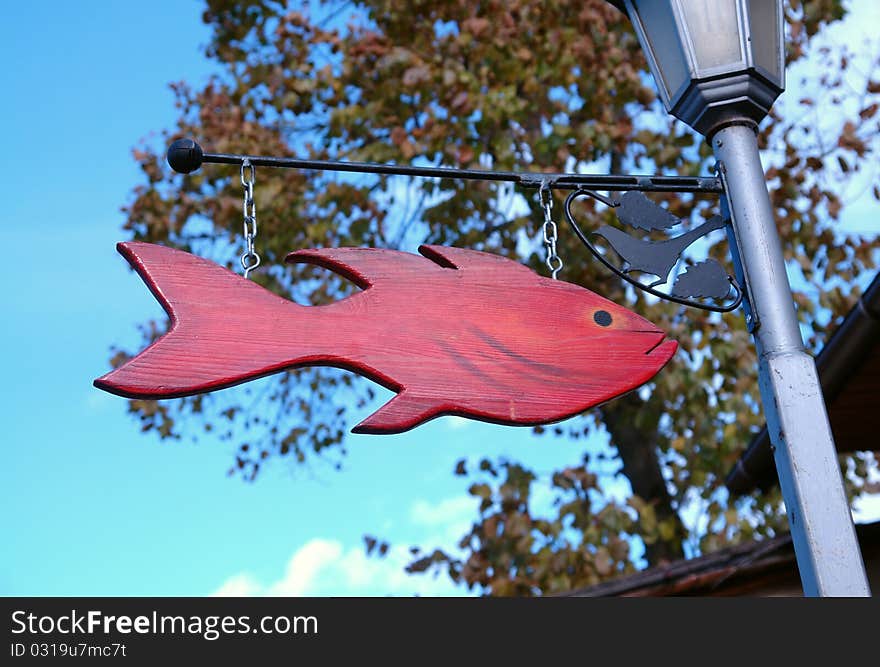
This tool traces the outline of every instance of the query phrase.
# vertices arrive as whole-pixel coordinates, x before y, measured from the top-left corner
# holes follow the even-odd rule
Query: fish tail
[[[169,398],[194,394],[230,386],[283,369],[308,356],[309,334],[301,330],[307,308],[286,300],[208,260],[179,250],[142,242],[118,243],[117,249],[141,277],[168,314],[170,321],[169,331],[139,354],[94,382],[95,387],[129,398]],[[284,336],[285,345],[278,345],[278,330],[288,328],[298,331],[298,335]]]

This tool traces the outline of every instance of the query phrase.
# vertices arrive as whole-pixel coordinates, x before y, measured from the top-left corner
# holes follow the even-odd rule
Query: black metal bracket
[[[618,200],[611,200],[583,187],[569,194],[564,205],[566,220],[579,239],[595,258],[621,279],[649,294],[678,304],[715,312],[731,312],[743,302],[744,291],[738,279],[726,274],[718,261],[708,259],[693,265],[677,276],[671,294],[654,289],[655,285],[667,283],[672,270],[688,247],[710,232],[729,226],[728,217],[715,216],[698,227],[678,236],[661,241],[636,238],[620,229],[605,224],[593,233],[605,239],[611,248],[623,260],[623,269],[613,265],[582,230],[577,223],[571,207],[574,201],[581,197],[589,197],[616,209],[619,220],[626,225],[647,231],[666,230],[679,224],[680,220],[638,193],[633,192],[625,194]],[[648,286],[628,274],[634,270],[656,276],[656,281]],[[693,300],[700,297],[718,299],[733,298],[729,304],[720,306]]]
[[[573,189],[586,188],[616,191],[723,193],[723,187],[719,177],[691,177],[635,175],[599,175],[568,173],[514,172],[388,164],[341,161],[313,160],[265,156],[205,153],[200,145],[191,139],[179,139],[170,145],[167,154],[168,163],[176,172],[186,174],[197,170],[205,163],[241,165],[246,159],[251,165],[281,168],[411,176],[419,177],[512,182],[525,187],[538,189],[543,184],[554,189]]]
[[[726,274],[718,262],[709,259],[689,267],[677,277],[671,294],[660,292],[655,286],[666,282],[672,269],[688,247],[701,237],[728,224],[726,217],[716,216],[697,228],[673,238],[658,242],[636,238],[617,228],[605,224],[593,233],[604,238],[623,261],[624,268],[615,267],[579,227],[570,207],[577,198],[587,196],[615,209],[622,224],[647,231],[665,230],[682,222],[640,194],[646,192],[676,192],[725,195],[723,176],[701,177],[525,172],[515,172],[340,161],[317,160],[204,152],[201,146],[192,139],[178,139],[170,145],[167,154],[168,164],[178,173],[186,174],[197,171],[204,163],[261,166],[281,168],[437,178],[509,182],[528,188],[542,188],[572,190],[565,202],[566,219],[574,232],[595,258],[618,277],[649,294],[683,305],[716,312],[731,312],[743,302],[744,290],[736,278]],[[628,275],[632,269],[657,276],[655,283],[647,285]],[[699,302],[693,298],[734,299],[731,303],[721,306]],[[599,194],[596,190],[626,193],[619,199],[612,199]]]

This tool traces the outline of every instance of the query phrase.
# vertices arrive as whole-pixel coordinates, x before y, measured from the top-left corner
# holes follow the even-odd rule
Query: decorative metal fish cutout
[[[638,315],[580,286],[544,278],[517,262],[488,253],[449,247],[421,246],[418,255],[386,249],[347,248],[302,250],[288,255],[287,262],[316,264],[342,275],[364,290],[325,306],[303,306],[290,302],[206,259],[158,245],[134,242],[117,246],[163,306],[172,321],[169,332],[125,364],[95,381],[97,387],[125,397],[160,399],[212,391],[294,367],[328,365],[353,371],[397,392],[396,396],[352,430],[361,433],[398,433],[439,415],[456,415],[508,425],[535,425],[559,421],[634,389],[651,379],[674,355],[678,343],[666,339],[664,332]]]

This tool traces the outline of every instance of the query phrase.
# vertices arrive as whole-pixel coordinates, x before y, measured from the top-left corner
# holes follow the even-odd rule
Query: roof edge
[[[815,359],[820,382],[827,406],[840,394],[852,372],[865,358],[880,339],[880,273],[878,273]],[[744,495],[756,489],[767,490],[779,483],[771,449],[768,431],[766,425],[752,440],[724,481],[731,495]]]

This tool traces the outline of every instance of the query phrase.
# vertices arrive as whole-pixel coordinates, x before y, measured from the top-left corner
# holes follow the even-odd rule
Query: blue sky
[[[0,29],[2,108],[4,175],[0,179],[3,312],[0,340],[5,374],[1,400],[4,464],[0,470],[1,529],[5,547],[0,553],[0,595],[207,595],[215,592],[360,595],[456,593],[446,581],[407,577],[399,571],[409,544],[448,545],[466,529],[475,512],[461,479],[450,475],[457,458],[509,454],[544,471],[578,460],[584,444],[532,437],[529,431],[443,418],[410,433],[391,437],[351,436],[343,472],[318,463],[302,468],[282,461],[267,468],[253,485],[226,476],[236,445],[209,439],[164,443],[140,431],[126,413],[126,402],[92,388],[91,381],[106,371],[110,344],[139,342],[135,324],[163,313],[113,247],[123,237],[121,208],[139,177],[130,150],[140,139],[174,123],[174,109],[167,83],[184,79],[198,85],[211,69],[199,50],[207,40],[198,2],[154,1],[150,2],[8,3]],[[384,562],[364,558],[361,538],[364,533],[381,535],[400,547]]]
[[[362,534],[378,534],[400,544],[448,544],[463,533],[475,511],[461,481],[450,474],[458,457],[513,453],[547,469],[558,461],[576,462],[581,450],[573,443],[534,439],[528,431],[442,418],[410,434],[391,437],[351,436],[343,472],[317,462],[305,469],[283,461],[266,469],[256,484],[225,476],[233,459],[234,445],[218,441],[160,443],[126,415],[126,402],[92,388],[91,380],[107,371],[110,344],[139,342],[135,324],[163,313],[115,250],[123,220],[119,209],[140,177],[130,151],[140,139],[174,123],[173,98],[166,84],[179,80],[201,82],[210,70],[198,47],[208,41],[197,2],[164,1],[144,4],[104,2],[9,5],[4,10],[0,47],[8,66],[0,74],[6,103],[1,108],[6,174],[0,186],[4,203],[0,242],[9,250],[0,270],[4,287],[4,325],[0,331],[6,380],[2,395],[5,464],[0,471],[3,511],[0,525],[6,546],[0,555],[0,595],[206,595],[220,589],[246,592],[284,580],[283,591],[303,593],[398,594],[453,592],[447,583],[403,576],[399,570],[405,554],[396,551],[387,562],[367,561],[362,554]],[[294,557],[293,575],[285,576]]]

